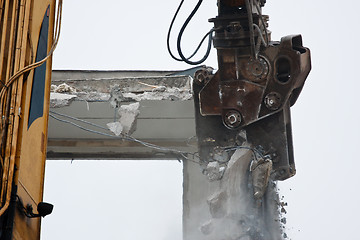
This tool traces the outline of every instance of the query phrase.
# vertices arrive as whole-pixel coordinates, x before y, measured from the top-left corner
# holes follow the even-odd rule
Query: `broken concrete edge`
[[[85,152],[60,152],[49,150],[47,153],[47,160],[65,160],[88,161],[103,161],[104,159],[109,160],[117,160],[115,161],[124,160],[146,160],[150,161],[155,160],[162,160],[166,161],[173,160],[179,161],[184,159],[180,154],[169,152],[141,152],[137,151],[131,152],[126,152],[122,153],[109,151]]]
[[[187,87],[188,83],[186,79],[191,76],[181,75],[183,76],[156,76],[148,77],[150,76],[135,77],[113,78],[100,78],[92,79],[94,78],[80,79],[67,79],[53,80],[52,84],[66,83],[77,89],[81,91],[98,90],[105,92],[109,91],[108,86],[115,85],[119,85],[125,92],[130,91],[137,92],[146,90],[155,86],[176,87],[180,88],[183,87]]]
[[[91,78],[93,79],[106,77],[113,78],[135,77],[148,76],[160,76],[183,75],[189,75],[187,74],[181,74],[182,71],[172,70],[75,70],[54,69],[52,72],[52,81],[63,80],[69,80],[74,79],[83,80]]]
[[[198,66],[192,67],[188,69],[182,70],[78,70],[70,69],[64,70],[58,69],[52,70],[52,81],[63,80],[70,80],[74,79],[83,80],[89,79],[116,78],[135,78],[147,76],[146,77],[182,76],[194,76],[195,72],[200,69],[209,67],[205,65],[200,65]]]
[[[110,101],[111,93],[115,88],[119,88],[124,98],[123,102],[138,102],[144,100],[166,100],[177,101],[192,100],[192,76],[151,76],[153,77],[119,78],[105,78],[82,80],[68,79],[62,80],[60,79],[52,81],[50,101],[50,107],[55,108],[67,106],[73,101],[85,101],[89,102],[100,101]]]
[[[140,112],[140,102],[144,100],[149,101],[183,101],[192,99],[192,78],[189,76],[144,76],[146,77],[128,78],[130,77],[120,78],[101,78],[94,80],[63,80],[59,79],[52,81],[50,103],[50,108],[61,108],[69,106],[75,101],[96,102],[104,102],[109,104],[115,111],[114,121],[105,123],[110,131],[115,136],[122,134],[129,136],[137,129],[137,119]],[[74,116],[64,116],[67,117],[77,120]]]

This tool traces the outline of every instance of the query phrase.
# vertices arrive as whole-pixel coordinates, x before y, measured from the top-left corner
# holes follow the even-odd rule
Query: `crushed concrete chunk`
[[[118,111],[120,117],[119,121],[123,127],[123,133],[126,134],[132,134],[136,129],[137,117],[139,113],[139,106],[140,106],[139,102],[138,102],[127,105],[122,105]]]
[[[213,159],[221,163],[225,163],[229,161],[229,157],[228,153],[220,148],[218,148],[218,147],[214,149],[213,154]]]
[[[70,103],[78,96],[70,94],[65,94],[53,92],[51,92],[50,95],[50,107],[55,108],[62,107],[70,105]]]
[[[226,216],[227,212],[226,206],[227,198],[227,194],[225,191],[221,191],[216,193],[208,199],[207,204],[208,202],[210,212],[212,217],[215,218],[222,218]]]
[[[165,92],[166,91],[166,87],[164,86],[159,86],[157,87],[153,89],[152,88],[152,92]]]
[[[251,163],[250,169],[252,177],[252,182],[254,190],[254,197],[257,199],[261,199],[264,195],[266,191],[270,178],[270,174],[272,170],[272,161],[269,159],[259,158],[261,159],[254,159]]]
[[[123,95],[120,87],[119,86],[115,86],[111,91],[110,93],[110,97],[109,101],[110,105],[114,108],[118,108],[123,100],[124,100],[124,96]]]
[[[75,94],[77,95],[77,96],[76,100],[81,101],[93,102],[94,101],[109,101],[110,95],[111,94],[99,92],[79,92]]]
[[[214,229],[214,226],[213,221],[209,220],[211,221],[209,221],[205,223],[200,227],[200,231],[205,235],[208,235],[212,233]]]
[[[215,161],[211,162],[209,162],[205,170],[205,173],[209,180],[210,181],[216,181],[221,179],[225,171],[225,167],[220,167],[219,162]]]
[[[126,105],[122,105],[119,110],[120,117],[123,114],[129,114],[134,113],[138,114],[139,112],[139,106],[140,106],[139,102],[135,102],[137,103],[134,103]]]
[[[137,101],[148,100],[163,100],[180,101],[191,100],[192,98],[192,92],[188,89],[182,89],[174,87],[170,88],[165,88],[161,87],[157,88],[156,88],[151,91],[146,91],[142,93],[130,93],[132,92],[123,93],[123,97]]]
[[[75,88],[68,85],[69,84],[63,83],[58,86],[54,85],[51,85],[51,91],[57,93],[75,93],[77,92]]]
[[[120,122],[111,122],[113,123],[108,123],[107,126],[111,132],[112,132],[117,136],[118,136],[122,133],[123,129],[123,127]]]
[[[118,121],[116,122],[108,123],[107,125],[110,131],[111,131],[116,135],[124,134],[131,135],[136,129],[137,118],[139,113],[139,106],[140,106],[139,102],[138,102],[126,105],[121,105],[118,111],[118,113],[120,117]]]
[[[244,148],[239,148],[231,155],[230,160],[227,162],[224,176],[220,179],[218,188],[213,190],[213,194],[207,200],[209,211],[211,218],[204,224],[199,226],[200,230],[204,235],[205,239],[243,240],[257,239],[261,240],[274,239],[283,239],[278,237],[280,233],[280,222],[277,203],[278,197],[272,196],[275,192],[270,188],[266,188],[266,202],[268,210],[272,211],[273,220],[269,219],[265,223],[259,216],[263,214],[261,206],[258,205],[259,200],[251,195],[254,193],[252,184],[258,185],[258,182],[253,183],[249,170],[251,174],[255,173],[262,184],[267,178],[269,172],[271,161],[266,160],[251,162],[253,159],[253,153],[250,146],[244,145]],[[206,169],[216,169],[221,164],[217,161],[208,165]],[[274,186],[271,180],[269,186]],[[279,211],[286,211],[283,207]],[[268,207],[273,205],[274,209]]]

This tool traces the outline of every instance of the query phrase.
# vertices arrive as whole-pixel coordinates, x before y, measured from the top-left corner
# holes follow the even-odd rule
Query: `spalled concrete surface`
[[[75,100],[90,101],[107,101],[111,98],[111,94],[114,89],[119,89],[123,96],[122,102],[130,101],[153,100],[170,100],[174,101],[181,100],[188,100],[192,99],[191,84],[192,80],[190,76],[148,76],[136,77],[102,78],[99,76],[95,76],[99,78],[91,78],[93,74],[89,74],[88,78],[86,78],[85,73],[82,73],[82,78],[74,78],[70,79],[69,73],[65,72],[63,79],[60,75],[60,70],[55,73],[56,78],[52,80],[52,89],[54,92],[66,94],[74,94],[77,96]],[[51,97],[52,102],[56,101],[57,97]],[[53,104],[57,106],[60,104]]]
[[[52,108],[56,108],[60,107],[69,106],[72,101],[76,98],[77,98],[77,95],[70,94],[66,94],[55,92],[51,92],[50,95],[50,107]]]
[[[175,147],[184,150],[195,150],[185,144],[187,140],[195,135],[195,128],[191,86],[192,77],[180,75],[176,72],[170,71],[67,71],[53,71],[51,102],[51,116],[58,112],[57,118],[68,122],[62,122],[51,117],[49,124],[48,158],[72,158],[77,157],[81,158],[85,156],[121,158],[150,158],[163,155],[170,156],[154,149],[150,149],[139,144],[118,139],[111,141],[111,136],[99,135],[96,131],[108,134],[128,134],[140,140],[158,144],[170,148]],[[102,129],[65,116],[78,118],[83,121],[88,121],[107,129]],[[137,111],[129,111],[128,106],[137,106]],[[91,131],[81,129],[68,121],[79,125]],[[107,144],[103,144],[106,139]]]

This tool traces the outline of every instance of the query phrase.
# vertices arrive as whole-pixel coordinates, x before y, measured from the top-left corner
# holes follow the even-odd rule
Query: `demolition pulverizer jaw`
[[[272,176],[277,180],[283,180],[295,175],[295,167],[293,153],[290,112],[290,108],[296,101],[303,87],[305,80],[311,69],[309,48],[303,47],[301,34],[283,37],[280,41],[270,41],[270,32],[267,28],[268,16],[262,15],[261,8],[266,1],[232,0],[218,0],[219,12],[217,17],[209,20],[215,24],[213,41],[218,57],[218,70],[214,75],[204,69],[195,75],[194,88],[194,93],[196,105],[196,114],[197,134],[199,138],[200,157],[202,162],[215,161],[207,156],[213,147],[237,147],[236,138],[240,130],[245,130],[247,134],[247,140],[254,146],[263,146],[265,154],[272,154]],[[211,142],[205,142],[210,138],[215,140]]]

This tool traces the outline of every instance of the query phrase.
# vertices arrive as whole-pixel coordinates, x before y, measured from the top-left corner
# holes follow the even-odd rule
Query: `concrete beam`
[[[134,103],[139,102],[138,114],[134,123],[135,131],[130,135],[139,140],[171,149],[175,148],[182,151],[196,151],[196,144],[188,143],[195,134],[195,125],[191,86],[191,76],[173,76],[174,72],[114,71],[53,71],[51,102],[48,143],[48,159],[70,159],[74,158],[81,159],[88,158],[101,159],[139,159],[179,158],[179,154],[152,149],[138,143],[126,141],[119,138],[101,135],[97,132],[114,135],[111,131],[106,130],[108,123],[119,122],[121,117],[118,111],[114,106],[114,91],[121,90],[121,95],[118,108]],[[84,120],[103,127],[101,128],[85,123]]]

